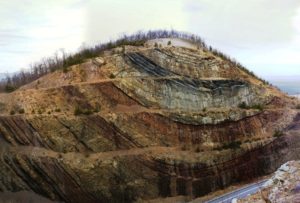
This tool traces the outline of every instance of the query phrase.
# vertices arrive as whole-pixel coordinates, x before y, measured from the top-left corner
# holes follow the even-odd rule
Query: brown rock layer
[[[187,196],[191,198],[201,196],[234,183],[270,173],[283,163],[299,156],[299,139],[295,130],[298,126],[297,110],[291,108],[297,103],[278,91],[246,73],[225,60],[205,51],[174,47],[166,47],[158,49],[153,47],[125,47],[123,51],[118,49],[106,53],[101,57],[73,67],[66,73],[59,71],[48,75],[28,85],[13,93],[0,95],[0,101],[3,105],[0,118],[1,155],[0,160],[0,191],[15,191],[30,190],[54,200],[69,202],[129,202],[154,199],[161,197]],[[13,109],[18,115],[8,115]],[[18,113],[21,108],[25,114]],[[96,61],[106,61],[100,64]]]

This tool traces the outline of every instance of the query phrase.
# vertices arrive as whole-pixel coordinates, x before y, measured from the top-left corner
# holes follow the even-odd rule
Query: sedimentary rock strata
[[[56,201],[75,202],[130,202],[180,196],[195,198],[237,182],[270,173],[283,163],[299,156],[298,138],[296,133],[290,133],[297,125],[297,110],[293,109],[297,100],[288,97],[225,60],[203,49],[192,49],[180,47],[127,47],[111,50],[96,58],[69,68],[68,72],[57,71],[21,88],[13,93],[0,95],[1,108],[0,125],[1,148],[0,171],[0,190],[13,192],[29,190]]]

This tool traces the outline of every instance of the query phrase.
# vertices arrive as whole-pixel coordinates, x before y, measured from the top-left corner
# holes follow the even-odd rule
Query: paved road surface
[[[263,181],[258,182],[234,191],[223,195],[219,197],[213,199],[206,202],[204,203],[231,203],[233,199],[240,199],[246,197],[246,196],[254,193],[258,191],[267,180],[263,180]]]

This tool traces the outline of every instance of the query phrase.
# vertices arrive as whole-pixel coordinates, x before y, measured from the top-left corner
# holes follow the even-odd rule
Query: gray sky
[[[50,56],[56,51],[63,47],[67,52],[73,52],[83,45],[94,45],[99,42],[105,42],[110,39],[114,39],[124,33],[129,34],[139,30],[160,29],[175,29],[181,31],[186,31],[197,34],[203,37],[207,43],[233,57],[262,77],[268,78],[273,75],[300,75],[300,0],[251,0],[245,1],[235,0],[123,0],[10,0],[0,2],[0,72],[12,72],[28,67],[30,63],[37,61],[43,57]]]

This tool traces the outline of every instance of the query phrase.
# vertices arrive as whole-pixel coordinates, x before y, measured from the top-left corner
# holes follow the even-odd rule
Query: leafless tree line
[[[57,70],[61,70],[66,71],[69,66],[77,64],[84,62],[84,60],[95,57],[103,53],[103,51],[117,47],[126,45],[139,46],[143,45],[147,40],[155,39],[160,38],[178,38],[187,40],[195,44],[203,49],[208,50],[227,60],[229,60],[232,64],[240,67],[252,75],[255,76],[254,74],[238,63],[234,60],[222,53],[217,50],[207,46],[200,36],[184,32],[180,32],[173,30],[169,31],[165,30],[156,30],[154,31],[142,32],[138,32],[134,34],[130,35],[124,35],[117,40],[102,44],[99,44],[93,47],[88,47],[80,49],[77,53],[73,54],[69,54],[65,53],[63,49],[56,53],[51,57],[45,58],[38,62],[31,65],[29,69],[23,70],[10,76],[8,76],[0,82],[0,92],[11,92],[26,84],[27,84],[49,73]]]

